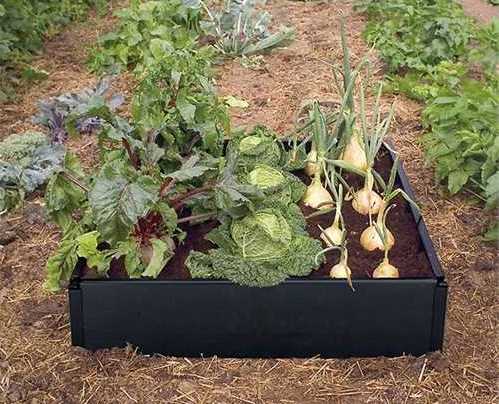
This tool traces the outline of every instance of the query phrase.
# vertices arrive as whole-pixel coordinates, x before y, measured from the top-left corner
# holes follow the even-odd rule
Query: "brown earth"
[[[482,23],[490,23],[493,18],[499,18],[499,6],[493,5],[486,0],[458,0],[458,2],[462,4],[465,13],[474,18],[478,21]]]
[[[422,132],[419,116],[421,106],[400,97],[384,97],[385,108],[396,101],[396,121],[390,137],[404,161],[431,236],[439,254],[450,285],[450,295],[444,352],[417,357],[334,360],[315,358],[304,360],[255,360],[210,358],[196,359],[138,355],[132,348],[91,353],[71,346],[66,294],[48,295],[41,287],[46,259],[57,245],[58,233],[55,227],[46,223],[38,198],[28,203],[23,213],[12,214],[2,219],[0,235],[13,230],[17,238],[0,250],[0,402],[43,403],[106,403],[115,402],[138,403],[316,403],[320,402],[459,403],[497,403],[497,250],[481,241],[480,236],[487,219],[479,206],[475,206],[463,197],[448,198],[434,182],[432,169],[426,165],[418,140]],[[383,66],[360,38],[365,18],[351,13],[351,2],[296,2],[273,0],[268,6],[277,23],[288,23],[296,28],[296,41],[289,47],[266,56],[263,71],[243,69],[238,61],[229,62],[220,68],[218,80],[222,93],[240,96],[250,103],[250,108],[233,113],[237,124],[264,123],[282,131],[291,129],[296,108],[307,98],[337,99],[337,94],[331,88],[330,62],[338,63],[341,59],[338,16],[347,15],[347,28],[354,62],[367,53],[376,65],[376,78],[380,78]],[[28,117],[34,112],[37,99],[80,88],[96,80],[84,68],[86,47],[113,24],[113,18],[92,19],[88,22],[73,26],[49,42],[45,54],[37,60],[38,65],[51,73],[47,80],[28,89],[19,102],[2,107],[0,115],[0,138],[10,133],[31,127]],[[94,139],[73,140],[70,145],[91,166],[93,159]],[[130,78],[124,74],[115,85],[128,96],[133,90]]]

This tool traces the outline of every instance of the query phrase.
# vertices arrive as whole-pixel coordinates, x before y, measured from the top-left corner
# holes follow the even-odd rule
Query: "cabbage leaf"
[[[315,261],[315,257],[322,249],[320,241],[309,237],[305,230],[305,221],[299,210],[298,206],[291,204],[262,209],[248,215],[241,219],[234,219],[223,224],[209,233],[206,238],[219,247],[204,253],[192,250],[185,263],[193,278],[204,278],[227,279],[241,285],[257,287],[265,287],[277,285],[290,276],[307,276],[314,269],[318,267]]]

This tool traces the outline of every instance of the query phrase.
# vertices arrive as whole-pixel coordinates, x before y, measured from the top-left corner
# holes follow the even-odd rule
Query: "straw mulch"
[[[492,403],[497,401],[497,349],[496,250],[480,241],[480,234],[487,219],[480,208],[461,197],[448,198],[434,182],[431,168],[427,167],[418,140],[422,132],[419,118],[420,106],[401,97],[385,97],[385,107],[395,100],[397,115],[391,137],[401,155],[450,284],[450,295],[444,352],[419,357],[331,360],[317,358],[294,360],[196,359],[141,356],[132,348],[91,353],[71,346],[66,294],[49,296],[41,288],[45,260],[57,245],[58,233],[45,219],[39,198],[30,201],[22,213],[12,214],[0,223],[0,235],[12,232],[16,239],[0,251],[0,402],[46,403],[104,403],[115,402],[138,403],[303,403],[330,402],[447,403]],[[330,62],[341,60],[337,19],[341,13],[348,17],[348,35],[354,60],[358,61],[368,50],[360,37],[365,19],[352,13],[351,4],[344,2],[306,3],[275,0],[268,6],[277,23],[293,25],[297,30],[296,40],[289,48],[273,52],[256,71],[243,68],[238,61],[228,62],[218,70],[218,83],[222,93],[241,97],[250,103],[249,109],[233,111],[235,125],[266,124],[282,132],[291,128],[295,112],[303,100],[312,98],[333,99],[338,96],[331,89]],[[49,79],[27,91],[18,103],[2,107],[0,118],[0,137],[31,127],[29,120],[38,99],[87,86],[96,80],[84,68],[86,48],[98,35],[112,26],[113,18],[92,19],[88,22],[71,28],[49,42],[45,54],[35,62],[50,73]],[[92,164],[95,146],[91,137],[72,141],[70,145],[84,160],[88,167]],[[132,82],[124,75],[116,83],[117,89],[129,96]],[[381,77],[382,65],[373,53],[368,53],[376,68],[376,77]]]

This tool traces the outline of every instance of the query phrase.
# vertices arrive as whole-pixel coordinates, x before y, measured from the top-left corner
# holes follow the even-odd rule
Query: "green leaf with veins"
[[[310,238],[305,231],[305,221],[297,205],[284,205],[270,209],[265,209],[252,213],[241,219],[232,220],[230,224],[225,223],[210,232],[205,238],[219,247],[204,253],[192,251],[186,261],[186,265],[193,278],[205,278],[228,279],[241,285],[263,287],[276,285],[290,276],[306,276],[316,267],[315,258],[322,249],[321,243],[317,240]],[[288,214],[291,207],[297,207],[293,214]],[[297,219],[294,215],[299,215],[301,219]]]
[[[86,193],[78,186],[66,178],[61,172],[56,174],[49,180],[45,192],[45,206],[49,215],[60,227],[64,229],[72,223],[72,213],[81,207],[86,200]],[[64,171],[69,173],[84,185],[84,179],[85,175],[81,167],[78,159],[74,154],[67,152],[65,158],[64,167]]]
[[[499,169],[495,174],[489,177],[486,184],[485,192],[487,199],[487,207],[492,209],[499,207]]]
[[[125,269],[127,273],[130,278],[140,278],[142,274],[144,268],[141,260],[140,251],[136,241],[132,238],[122,241],[118,242],[116,247],[116,251],[115,258],[124,257],[124,263]]]
[[[77,251],[78,245],[77,238],[81,233],[81,226],[75,225],[68,230],[62,239],[57,249],[48,260],[46,266],[46,275],[43,287],[50,292],[56,292],[60,290],[61,286],[61,282],[69,281],[78,261],[78,256]]]
[[[139,218],[144,216],[158,199],[158,187],[150,177],[143,176],[133,180],[123,177],[98,177],[93,187],[89,194],[89,200],[95,219],[98,229],[104,239],[112,244],[127,238],[132,228],[137,222]]]
[[[97,273],[104,274],[109,270],[110,263],[113,257],[113,252],[107,251],[98,251],[98,240],[100,236],[99,231],[93,231],[81,235],[77,237],[76,241],[78,245],[77,250],[78,256],[86,258],[88,267],[96,269]]]
[[[169,174],[167,176],[176,180],[180,182],[191,180],[197,178],[201,176],[210,170],[214,170],[213,167],[202,165],[204,164],[198,164],[201,158],[197,155],[192,155],[183,163],[180,169]]]
[[[142,274],[142,276],[157,278],[159,274],[163,269],[167,263],[172,257],[174,253],[171,248],[170,244],[160,239],[152,239],[150,240],[152,247],[152,256],[150,261],[146,268]]]
[[[187,124],[191,124],[194,123],[196,110],[196,106],[191,103],[188,101],[186,96],[179,96],[177,99],[176,106],[183,119],[184,119]]]

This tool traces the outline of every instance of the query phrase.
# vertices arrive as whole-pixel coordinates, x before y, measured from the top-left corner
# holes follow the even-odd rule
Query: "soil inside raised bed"
[[[390,251],[389,256],[390,262],[399,269],[401,278],[430,278],[434,276],[418,232],[417,225],[411,212],[409,205],[401,196],[394,201],[395,207],[390,210],[387,221],[387,225],[395,236],[395,245]],[[362,232],[368,225],[368,216],[361,215],[354,211],[350,201],[345,201],[343,208],[343,213],[346,226],[348,232],[347,241],[349,255],[348,262],[354,279],[363,279],[370,278],[374,269],[383,260],[383,252],[377,250],[373,252],[368,252],[361,247],[359,239]],[[215,247],[212,243],[204,239],[205,235],[219,224],[215,221],[209,221],[199,224],[191,225],[186,223],[180,226],[187,234],[185,240],[177,246],[174,256],[160,274],[158,279],[169,280],[185,280],[192,279],[184,264],[187,257],[192,250],[205,252]],[[320,233],[319,225],[324,228],[329,227],[333,220],[335,211],[308,219],[307,230],[312,237],[319,239]],[[307,278],[312,279],[328,278],[331,267],[339,262],[339,252],[334,251],[326,253],[326,262],[317,270],[312,272]],[[386,181],[389,177],[392,161],[387,151],[383,149],[378,155],[375,168]],[[109,277],[115,279],[128,278],[121,259],[112,262]],[[360,188],[363,183],[362,178],[354,175],[347,175],[345,180],[356,189]],[[97,277],[96,272],[85,267],[82,272],[81,277],[89,279]],[[300,206],[305,216],[316,211],[301,204]],[[298,177],[308,184],[310,179],[302,172],[295,172]],[[395,186],[401,186],[399,182]]]

